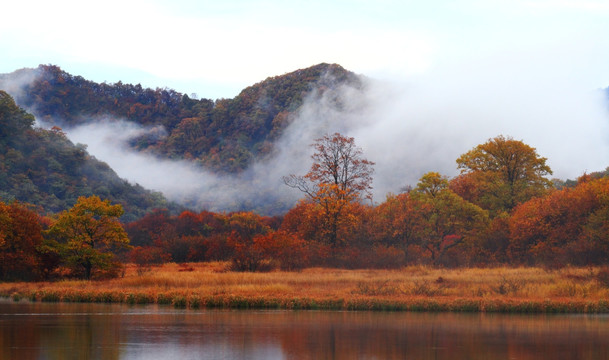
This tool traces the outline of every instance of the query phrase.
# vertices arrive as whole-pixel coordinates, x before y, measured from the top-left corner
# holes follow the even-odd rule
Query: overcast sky
[[[551,70],[558,77],[567,77],[581,88],[594,89],[609,86],[609,0],[482,0],[442,1],[398,0],[350,1],[226,0],[221,1],[177,0],[109,0],[96,2],[75,0],[20,0],[3,3],[0,25],[0,74],[41,64],[56,64],[70,73],[96,81],[138,83],[150,87],[166,87],[207,98],[233,97],[243,88],[271,76],[278,75],[322,62],[337,63],[354,72],[381,79],[415,79],[433,74],[438,80],[443,74],[469,67],[499,65]]]

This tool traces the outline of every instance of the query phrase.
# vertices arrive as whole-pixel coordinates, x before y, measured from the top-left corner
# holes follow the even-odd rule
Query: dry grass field
[[[54,282],[14,283],[0,283],[0,296],[37,301],[92,302],[111,302],[133,304],[164,304],[182,308],[252,308],[429,311],[540,312],[572,312],[609,313],[609,281],[606,268],[565,268],[557,270],[547,270],[540,268],[484,268],[440,269],[422,266],[412,266],[397,270],[355,270],[312,268],[297,272],[244,273],[228,271],[229,263],[168,264],[143,272],[131,265],[127,266],[124,276],[117,279],[98,281],[67,280]]]

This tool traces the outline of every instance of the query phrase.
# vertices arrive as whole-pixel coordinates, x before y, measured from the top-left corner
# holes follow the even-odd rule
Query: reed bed
[[[414,311],[528,312],[533,313],[609,313],[609,285],[599,277],[602,268],[565,268],[558,270],[546,270],[539,268],[484,268],[440,269],[423,266],[412,266],[397,270],[352,270],[317,268],[306,269],[300,272],[281,272],[255,273],[231,272],[227,263],[166,264],[145,273],[138,272],[135,266],[128,266],[123,277],[111,280],[99,281],[66,280],[57,282],[17,283],[0,283],[0,296],[16,300],[27,299],[31,301],[93,302],[170,305],[179,308],[300,309]]]

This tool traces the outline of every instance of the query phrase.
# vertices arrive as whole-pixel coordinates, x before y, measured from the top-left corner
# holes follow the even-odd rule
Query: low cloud
[[[609,165],[609,118],[605,94],[597,89],[590,89],[569,74],[562,76],[562,68],[554,63],[544,64],[541,58],[536,61],[517,61],[513,59],[488,59],[477,63],[456,67],[407,81],[383,82],[369,80],[363,93],[344,87],[338,90],[343,103],[339,111],[330,100],[337,94],[327,94],[320,98],[310,96],[298,118],[286,132],[287,137],[299,136],[300,144],[310,142],[324,133],[340,132],[355,138],[357,144],[362,147],[367,158],[376,162],[374,180],[374,197],[377,202],[383,201],[388,192],[398,192],[404,185],[414,185],[425,172],[436,171],[451,176],[458,174],[455,160],[463,153],[497,135],[510,136],[536,148],[539,155],[547,158],[556,178],[573,179],[587,172],[603,170]]]
[[[159,132],[158,128],[145,128],[130,122],[107,119],[65,130],[67,135],[73,142],[86,144],[88,152],[98,159],[107,163],[123,178],[153,190],[160,191],[169,199],[193,208],[215,211],[231,211],[249,209],[264,206],[263,210],[273,213],[291,206],[297,199],[296,195],[281,187],[281,176],[273,165],[256,164],[242,174],[232,176],[215,174],[189,162],[176,160],[162,159],[152,154],[136,151],[128,146],[130,140],[139,136]]]
[[[290,174],[304,175],[311,166],[312,142],[321,136],[337,132],[354,137],[357,145],[362,147],[366,158],[376,163],[373,186],[374,202],[382,202],[388,192],[398,193],[403,186],[415,184],[424,173],[434,170],[449,176],[458,174],[455,161],[461,154],[497,135],[510,136],[536,148],[540,156],[547,157],[556,178],[575,178],[586,172],[604,170],[609,164],[609,121],[606,99],[601,91],[588,88],[571,76],[560,76],[562,68],[543,64],[539,61],[519,62],[512,59],[488,59],[484,61],[434,71],[424,76],[391,82],[366,79],[363,90],[344,85],[320,93],[312,92],[277,142],[272,156],[254,163],[240,175],[218,175],[187,162],[161,159],[151,154],[137,152],[128,146],[129,140],[144,134],[163,135],[163,129],[142,127],[129,122],[107,119],[70,129],[64,129],[73,142],[86,144],[90,153],[111,166],[121,177],[150,189],[163,192],[168,198],[193,208],[220,211],[255,209],[270,215],[292,207],[303,194],[284,185],[281,177]]]

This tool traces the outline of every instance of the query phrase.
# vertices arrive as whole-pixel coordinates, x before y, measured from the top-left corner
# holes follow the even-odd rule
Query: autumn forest
[[[233,272],[297,271],[314,267],[354,269],[398,269],[415,264],[446,268],[513,266],[537,266],[550,269],[606,265],[609,261],[609,170],[585,174],[573,181],[552,180],[552,169],[534,147],[503,133],[486,140],[453,160],[460,174],[451,178],[438,172],[423,173],[417,184],[371,202],[375,165],[357,143],[357,139],[337,132],[313,140],[309,171],[303,174],[284,174],[283,184],[301,195],[301,201],[277,216],[264,216],[255,211],[216,212],[188,209],[165,199],[163,195],[123,181],[107,166],[67,139],[61,127],[80,122],[84,113],[104,112],[150,124],[162,124],[169,132],[167,136],[138,138],[131,146],[169,158],[183,158],[219,172],[241,172],[256,158],[266,156],[311,87],[323,89],[334,85],[321,75],[329,69],[341,80],[360,85],[356,77],[335,65],[322,65],[271,79],[244,90],[237,98],[215,101],[194,99],[170,90],[152,90],[126,84],[96,84],[70,75],[53,66],[41,67],[45,74],[19,97],[0,90],[0,281],[51,280],[65,278],[104,279],[120,277],[126,263],[133,264],[143,273],[164,263],[227,262]],[[40,118],[63,120],[49,131],[36,127],[31,112]],[[263,108],[254,106],[260,93],[273,94]]]

